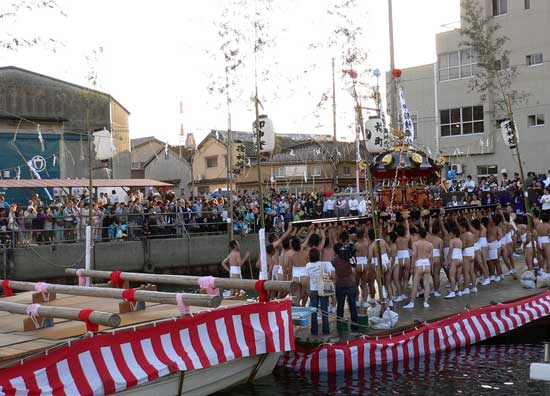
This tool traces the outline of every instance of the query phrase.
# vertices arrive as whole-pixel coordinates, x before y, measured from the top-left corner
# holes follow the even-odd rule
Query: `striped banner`
[[[512,303],[494,305],[460,313],[444,319],[419,326],[413,330],[395,336],[376,339],[370,338],[359,338],[346,344],[324,344],[314,349],[306,350],[297,346],[295,352],[288,352],[281,359],[278,365],[306,373],[332,373],[362,370],[368,367],[384,366],[389,363],[418,358],[422,356],[444,352],[470,345],[507,332],[550,314],[550,292],[546,292]]]
[[[294,336],[291,315],[291,301],[261,303],[214,310],[161,323],[155,326],[133,330],[126,330],[113,334],[98,334],[90,338],[80,340],[70,345],[0,371],[0,396],[10,395],[93,396],[111,394],[154,380],[178,371],[186,371],[205,368],[236,359],[266,353],[290,351],[294,349]]]

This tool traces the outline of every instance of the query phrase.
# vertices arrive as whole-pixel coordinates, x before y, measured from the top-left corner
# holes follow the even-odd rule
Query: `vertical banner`
[[[406,139],[406,143],[411,144],[413,143],[415,131],[414,130],[414,126],[410,114],[408,107],[406,103],[402,87],[399,87],[399,91],[401,110],[401,114],[403,129],[407,137]]]
[[[261,267],[259,277],[260,280],[267,280],[268,278],[267,264],[267,260],[265,240],[265,229],[263,228],[259,230],[259,235],[260,255],[260,259]]]

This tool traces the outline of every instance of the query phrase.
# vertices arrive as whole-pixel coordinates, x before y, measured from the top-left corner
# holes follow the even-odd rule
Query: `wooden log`
[[[196,276],[178,275],[152,274],[148,274],[125,272],[121,272],[121,279],[130,281],[141,282],[146,282],[164,284],[173,284],[189,286],[198,286],[198,282],[201,277]],[[246,279],[224,278],[214,278],[214,283],[216,288],[238,289],[249,290],[255,290],[256,280]],[[286,281],[266,281],[264,285],[265,290],[277,292],[295,292],[299,286],[296,282]],[[81,274],[92,278],[109,279],[111,271],[86,270],[82,270]],[[68,268],[66,274],[77,276],[76,269]]]
[[[81,310],[67,307],[51,306],[40,305],[37,312],[40,317],[51,318],[56,318],[72,320],[79,320],[78,316]],[[88,320],[93,323],[109,327],[119,327],[121,320],[119,315],[112,313],[97,311],[93,311],[89,316]],[[27,309],[29,305],[5,301],[0,301],[0,311],[3,311],[16,314],[27,315]]]
[[[104,298],[123,299],[123,293],[124,289],[99,287],[74,286],[55,284],[48,284],[48,291],[64,294],[94,297]],[[151,302],[162,304],[169,304],[176,305],[176,293],[140,290],[136,290],[134,296],[135,301]],[[182,300],[186,305],[195,306],[200,306],[214,308],[218,307],[221,303],[223,297],[204,294],[183,293]],[[15,281],[10,280],[9,285],[11,289],[20,290],[35,291],[35,283],[31,282]]]

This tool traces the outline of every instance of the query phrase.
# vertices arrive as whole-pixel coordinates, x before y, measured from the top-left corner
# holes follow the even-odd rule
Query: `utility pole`
[[[228,68],[227,64],[225,69],[226,85],[226,93],[227,115],[227,177],[228,203],[228,215],[227,219],[228,233],[228,237],[230,243],[233,239],[233,223],[232,225],[233,217],[232,181],[232,149],[232,141],[230,101],[229,87]]]
[[[333,152],[336,156],[333,161],[334,165],[333,184],[333,190],[337,185],[337,181],[338,165],[339,161],[337,143],[337,135],[336,112],[336,103],[335,80],[335,59],[333,56],[332,61],[332,94],[333,104],[332,108],[333,116],[333,144],[334,148]]]
[[[391,129],[398,129],[397,102],[397,83],[396,79],[393,75],[393,71],[395,68],[394,41],[393,20],[392,0],[388,0],[389,33],[390,57],[390,74],[391,76],[390,81],[391,103]]]
[[[85,233],[85,249],[86,247],[85,256],[85,266],[87,270],[94,270],[93,240],[92,235],[93,213],[93,195],[94,197],[93,188],[93,179],[92,152],[93,154],[92,145],[93,134],[89,124],[89,105],[90,101],[88,99],[88,107],[86,111],[86,125],[88,132],[88,159],[89,187],[88,195],[89,199],[88,212],[88,224]],[[90,282],[89,278],[86,278],[86,286],[90,286],[89,282]]]

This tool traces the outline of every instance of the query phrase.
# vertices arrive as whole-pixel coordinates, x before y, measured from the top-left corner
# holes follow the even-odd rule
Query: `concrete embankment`
[[[213,274],[222,275],[221,261],[228,254],[228,240],[227,235],[213,235],[211,236],[198,236],[187,239],[154,239],[143,241],[103,242],[97,243],[94,248],[95,260],[94,270],[118,270],[140,272],[173,273],[198,275]],[[54,245],[21,247],[6,250],[7,275],[10,279],[29,280],[59,279],[65,277],[65,267],[80,268],[84,266],[85,256],[85,247],[83,243]],[[252,262],[254,266],[258,250],[258,234],[238,237],[243,254],[248,248],[252,255]],[[248,275],[248,266],[244,266],[243,273]],[[5,252],[0,250],[2,256]]]

